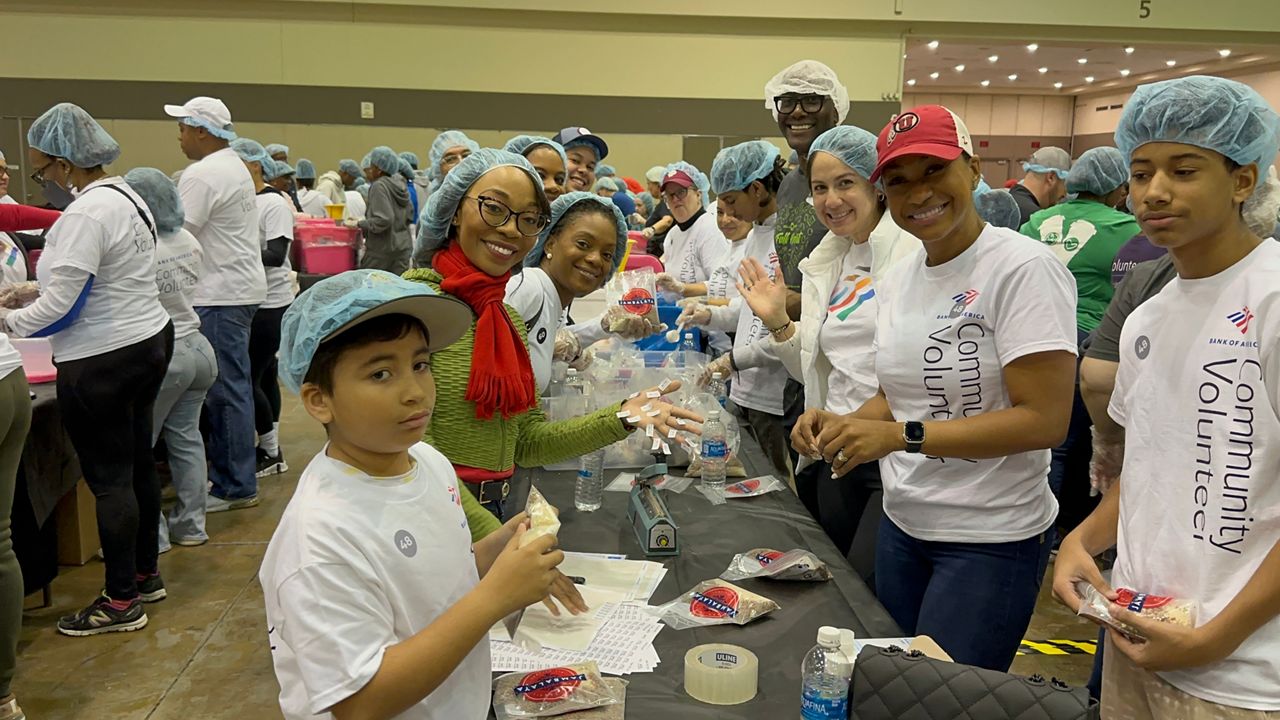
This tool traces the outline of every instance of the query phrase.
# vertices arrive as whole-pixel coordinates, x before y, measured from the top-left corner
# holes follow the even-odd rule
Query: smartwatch
[[[925,439],[925,430],[922,422],[914,421],[904,423],[903,439],[906,445],[906,452],[914,454],[920,453]]]

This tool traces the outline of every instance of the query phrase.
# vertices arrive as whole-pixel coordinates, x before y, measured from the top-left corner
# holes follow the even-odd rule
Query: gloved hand
[[[35,301],[40,296],[40,288],[38,283],[29,281],[13,284],[0,290],[0,307],[14,309],[25,307]]]
[[[344,227],[351,229],[357,229],[359,226],[359,220],[352,218],[346,218],[340,221],[334,221],[338,224]]]
[[[1120,476],[1123,463],[1124,449],[1123,440],[1116,441],[1108,439],[1098,433],[1095,428],[1091,428],[1092,434],[1093,455],[1090,464],[1090,483],[1095,493],[1099,495],[1105,494]]]
[[[655,279],[655,286],[657,291],[668,293],[678,296],[683,296],[685,284],[669,273],[664,272],[657,275]]]
[[[586,370],[593,363],[596,353],[595,348],[589,348],[581,353],[573,360],[569,364],[570,367],[580,372]]]
[[[677,321],[677,325],[681,327],[696,326],[705,326],[709,324],[711,320],[711,310],[707,305],[700,303],[690,303],[684,304],[682,312]]]
[[[580,342],[574,333],[565,328],[562,328],[557,331],[554,342],[553,349],[553,360],[571,363],[578,357],[581,350]]]
[[[731,353],[727,353],[716,358],[707,364],[699,381],[700,386],[705,388],[709,383],[715,373],[720,373],[722,379],[727,380],[730,376],[732,372]]]
[[[616,305],[609,308],[602,316],[601,322],[604,330],[609,333],[618,335],[627,340],[638,340],[666,330],[666,325],[653,323],[657,316],[656,312],[641,316],[630,312]]]

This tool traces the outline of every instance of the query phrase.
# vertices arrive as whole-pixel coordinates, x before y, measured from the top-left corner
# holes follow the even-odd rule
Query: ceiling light
[[[1135,48],[1131,46],[1129,46],[1124,48],[1124,52],[1127,54],[1133,54],[1135,50]]]
[[[1086,83],[1093,83],[1095,80],[1094,76],[1086,76],[1084,79]]]
[[[1064,86],[1062,82],[1055,82],[1054,84],[1054,88],[1056,89],[1060,89]]]
[[[991,84],[989,80],[984,80],[979,83],[983,87],[987,87]]]
[[[1128,69],[1121,69],[1119,72],[1122,77],[1127,77],[1130,75],[1131,71]]]
[[[1176,60],[1171,59],[1166,61],[1166,66],[1170,67],[1174,67],[1177,63],[1176,64]]]
[[[1045,74],[1050,70],[1046,67],[1040,67],[1037,71],[1041,74]]]
[[[938,72],[934,72],[930,74],[930,78],[935,80],[938,79],[940,74]]]
[[[1034,43],[1031,43],[1026,46],[1027,50],[1031,52],[1035,52],[1038,48],[1038,44]]]
[[[1088,60],[1086,57],[1082,57],[1077,59],[1078,64],[1087,64]]]
[[[916,79],[912,78],[914,79],[910,79],[905,83],[909,86],[913,86],[916,85]]]
[[[994,63],[998,61],[999,57],[998,55],[992,55],[987,58],[989,62]]]
[[[1011,74],[1008,76],[1008,80],[1012,81],[1016,81],[1019,75],[1015,74]]]
[[[959,64],[954,67],[956,72],[962,72],[964,71],[966,66],[963,64]]]
[[[927,47],[931,50],[936,50],[939,45],[939,41],[934,40],[927,43]]]
[[[1223,58],[1229,57],[1233,52],[1229,49],[1220,49],[1218,52],[1219,56]]]
[[[903,59],[907,59],[908,55],[909,54],[905,53],[903,55]]]

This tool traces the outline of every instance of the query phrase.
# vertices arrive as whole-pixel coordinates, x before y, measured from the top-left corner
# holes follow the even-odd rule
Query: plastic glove
[[[1110,441],[1098,433],[1095,428],[1091,428],[1092,434],[1093,455],[1090,464],[1090,482],[1094,492],[1099,495],[1104,494],[1119,479],[1123,463],[1124,449],[1124,444],[1123,440]]]
[[[352,218],[346,218],[340,221],[334,221],[338,224],[346,228],[353,229],[357,229],[359,226],[359,220]]]
[[[656,313],[642,316],[630,312],[616,305],[609,308],[602,317],[601,321],[603,329],[609,333],[618,335],[626,340],[638,340],[666,330],[666,326],[661,324],[655,324]]]
[[[712,379],[713,374],[720,373],[722,378],[727,380],[730,376],[732,372],[731,353],[727,353],[716,358],[707,364],[699,381],[700,386],[706,387]]]
[[[580,342],[574,333],[565,328],[562,328],[557,331],[554,342],[553,349],[553,360],[571,363],[578,357],[581,350]]]
[[[40,288],[38,282],[20,282],[0,289],[0,307],[15,309],[26,307],[36,300],[40,295]]]
[[[655,284],[657,292],[664,292],[679,296],[683,296],[685,284],[669,273],[664,272],[657,275],[655,279]]]
[[[593,363],[596,353],[595,348],[589,348],[569,363],[570,367],[580,372],[586,370]]]
[[[677,325],[681,327],[696,326],[705,326],[709,324],[711,320],[711,311],[708,306],[700,303],[693,303],[684,305],[682,312],[677,321]]]

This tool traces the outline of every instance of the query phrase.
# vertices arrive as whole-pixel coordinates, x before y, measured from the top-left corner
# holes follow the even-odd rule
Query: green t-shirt
[[[1077,321],[1080,331],[1091,332],[1099,325],[1113,294],[1111,271],[1114,257],[1121,246],[1142,231],[1133,217],[1095,201],[1078,199],[1037,211],[1021,229],[1022,233],[1047,245],[1068,268],[1076,279],[1078,296]]]

